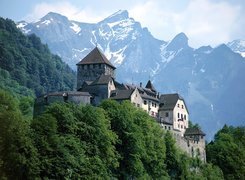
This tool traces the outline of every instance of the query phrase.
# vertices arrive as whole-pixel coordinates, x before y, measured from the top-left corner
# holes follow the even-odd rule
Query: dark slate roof
[[[100,76],[92,83],[89,85],[105,85],[107,84],[112,80],[114,79],[109,75],[105,75],[103,74]]]
[[[140,94],[143,99],[148,99],[156,102],[159,103],[159,99],[155,97],[148,95],[145,93],[144,94]]]
[[[113,68],[114,69],[115,69],[117,68],[113,66],[110,61],[106,58],[104,54],[100,52],[101,51],[97,48],[99,47],[95,47],[89,54],[80,61],[77,65],[88,64],[106,64]]]
[[[176,104],[179,99],[182,100],[183,100],[183,101],[185,105],[186,110],[188,111],[188,109],[186,105],[183,97],[182,97],[177,93],[173,94],[164,94],[160,96],[160,102],[161,106],[160,109],[163,110],[173,110],[176,105]]]
[[[195,128],[197,127],[193,128],[187,128],[185,132],[185,136],[196,135],[201,135],[205,136],[206,134],[199,128]]]
[[[114,79],[114,84],[116,88],[116,89],[125,90],[128,88],[122,83],[120,83],[115,80]]]
[[[156,92],[154,92],[150,89],[141,87],[139,86],[128,84],[127,84],[124,86],[128,89],[133,89],[137,88],[140,93],[141,97],[144,99],[149,99],[154,101],[159,102],[159,99],[157,97]]]
[[[147,83],[145,88],[152,90],[154,92],[156,92],[156,90],[151,81],[149,80]]]
[[[126,90],[116,90],[112,91],[111,95],[111,99],[117,100],[121,100],[130,99],[131,96],[134,91],[134,89],[128,89]]]

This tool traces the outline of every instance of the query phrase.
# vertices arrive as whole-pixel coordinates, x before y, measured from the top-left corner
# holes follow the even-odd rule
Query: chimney
[[[140,82],[140,87],[142,87],[142,82]]]

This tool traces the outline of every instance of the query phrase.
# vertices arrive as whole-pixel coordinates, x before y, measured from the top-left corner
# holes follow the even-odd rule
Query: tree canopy
[[[25,95],[30,95],[32,89],[37,96],[45,93],[49,91],[66,90],[71,90],[74,88],[75,80],[75,73],[70,69],[68,65],[61,61],[60,57],[56,55],[51,54],[49,49],[47,45],[42,44],[40,38],[33,34],[26,36],[18,29],[13,21],[9,19],[4,19],[0,17],[0,88],[13,91]]]
[[[237,127],[229,126],[229,128],[226,124],[222,129],[217,132],[214,138],[214,141],[211,141],[207,146],[207,161],[214,164],[215,165],[219,166],[222,170],[224,174],[225,179],[244,179],[245,171],[245,127]]]

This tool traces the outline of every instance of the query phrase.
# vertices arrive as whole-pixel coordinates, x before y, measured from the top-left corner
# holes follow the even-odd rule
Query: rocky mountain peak
[[[188,37],[184,34],[186,33],[180,32],[182,33],[177,34],[173,39],[168,46],[168,50],[171,51],[175,51],[179,49],[189,47],[188,44]]]
[[[244,40],[236,39],[238,40],[234,40],[232,41],[227,43],[227,46],[233,51],[237,53],[241,54],[241,56],[245,57],[245,40]]]
[[[42,17],[40,21],[42,22],[47,21],[54,21],[61,22],[65,22],[69,21],[68,18],[60,14],[54,12],[50,12],[47,14],[43,17]]]
[[[112,22],[115,22],[124,20],[129,18],[128,11],[126,10],[120,10],[110,16],[104,19],[103,21],[110,22],[108,23]]]

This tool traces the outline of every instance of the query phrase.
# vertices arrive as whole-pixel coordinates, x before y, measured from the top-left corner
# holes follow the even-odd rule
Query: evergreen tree
[[[231,126],[229,127],[225,125],[221,130],[216,133],[214,141],[210,142],[207,146],[207,161],[212,163],[215,165],[219,166],[222,170],[224,174],[225,179],[242,179],[244,178],[245,170],[245,151],[244,147],[245,129],[244,127],[239,127],[235,128]]]
[[[21,112],[18,108],[17,100],[13,99],[10,94],[4,91],[0,90],[0,177],[10,179],[32,179],[38,175],[39,171],[38,167],[39,161],[37,157],[37,151],[33,145],[31,137],[31,132],[28,125],[29,125],[24,119]]]

